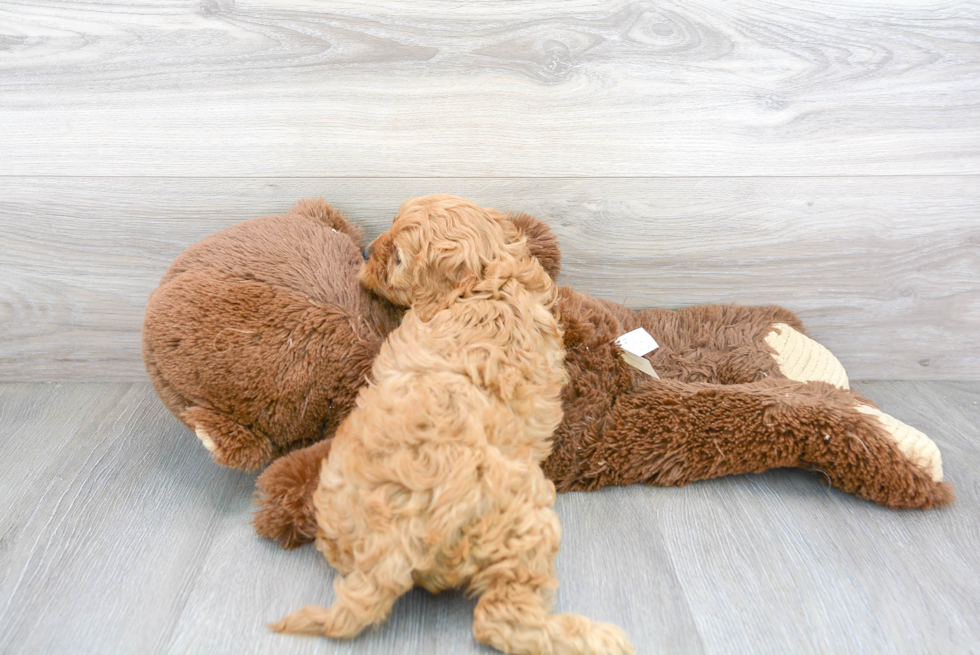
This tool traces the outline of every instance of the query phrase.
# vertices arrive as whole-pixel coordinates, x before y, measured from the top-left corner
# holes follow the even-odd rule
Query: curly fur
[[[507,217],[452,196],[433,196],[404,203],[390,230],[375,241],[360,277],[366,288],[410,309],[382,347],[372,370],[372,382],[360,392],[355,409],[337,431],[314,498],[317,522],[317,547],[342,575],[335,584],[336,600],[331,608],[306,607],[272,626],[275,630],[349,638],[385,620],[395,600],[416,584],[434,592],[461,585],[480,597],[474,615],[474,637],[508,653],[632,653],[632,646],[617,628],[578,616],[549,614],[556,581],[553,565],[561,530],[554,510],[555,489],[539,467],[550,451],[550,437],[562,419],[561,391],[564,382],[562,334],[552,310],[557,294],[551,278],[530,254],[521,233]]]

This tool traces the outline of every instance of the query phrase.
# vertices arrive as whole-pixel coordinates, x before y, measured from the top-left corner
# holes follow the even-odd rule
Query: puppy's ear
[[[447,239],[423,243],[416,257],[414,284],[417,291],[436,293],[445,293],[449,290],[458,287],[463,281],[475,277],[482,269],[481,254],[478,247],[462,240]]]
[[[546,223],[526,213],[524,212],[509,213],[508,217],[526,239],[528,249],[553,280],[557,279],[561,269],[561,253],[559,244],[554,234]]]

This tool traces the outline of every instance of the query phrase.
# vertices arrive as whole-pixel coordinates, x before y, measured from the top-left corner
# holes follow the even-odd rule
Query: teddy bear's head
[[[258,468],[286,452],[330,436],[351,408],[385,336],[398,325],[404,310],[363,290],[357,279],[363,260],[359,230],[322,199],[299,200],[287,214],[253,219],[218,232],[193,245],[176,258],[149,299],[143,325],[143,357],[151,381],[166,406],[201,438],[221,464],[244,469]],[[511,216],[528,239],[528,247],[554,277],[560,269],[559,245],[547,226],[525,213]]]

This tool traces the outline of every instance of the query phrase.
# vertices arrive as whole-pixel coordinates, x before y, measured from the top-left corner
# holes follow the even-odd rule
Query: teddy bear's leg
[[[258,437],[250,430],[221,414],[199,406],[191,406],[182,412],[181,419],[192,428],[204,447],[211,451],[215,461],[222,465],[245,470],[254,470],[268,463],[273,457],[273,447],[270,439]]]
[[[940,481],[941,469],[938,450],[928,438],[876,409],[858,395],[821,382],[803,383],[782,379],[772,379],[741,385],[689,384],[671,381],[650,381],[631,393],[619,396],[605,421],[594,426],[595,433],[580,440],[575,464],[560,471],[549,471],[549,462],[544,463],[546,472],[554,475],[559,490],[592,489],[609,484],[621,485],[642,482],[663,486],[678,486],[702,479],[786,467],[812,468],[825,474],[833,486],[892,508],[931,507],[953,502],[952,486]]]
[[[943,477],[941,455],[939,450],[935,443],[919,430],[905,424],[875,407],[868,405],[858,405],[857,410],[876,419],[898,448],[908,459],[914,462],[928,472],[934,481],[941,481]]]
[[[844,430],[827,430],[823,436],[823,441],[810,439],[805,445],[801,466],[824,472],[832,485],[843,490],[890,507],[903,508],[927,508],[947,504],[954,500],[953,487],[943,480],[941,457],[938,449],[928,436],[864,402],[856,404],[855,409],[861,420]]]
[[[765,343],[776,352],[773,356],[782,374],[787,378],[801,382],[819,381],[828,383],[842,389],[849,389],[849,382],[845,369],[837,359],[827,348],[788,325],[781,323],[772,325],[772,331],[765,337]]]
[[[637,314],[641,325],[651,333],[662,347],[652,354],[653,365],[664,378],[703,383],[736,384],[752,382],[770,377],[784,377],[801,382],[823,381],[843,389],[848,389],[847,375],[840,363],[826,348],[804,334],[801,321],[790,311],[778,306],[751,307],[726,305],[706,305],[675,310],[644,310]]]
[[[260,509],[254,515],[252,523],[258,534],[279,543],[281,547],[289,549],[314,541],[317,529],[313,497],[318,485],[321,462],[329,456],[332,439],[326,439],[309,447],[289,453],[273,462],[258,478],[255,502]]]
[[[336,639],[351,639],[368,627],[380,624],[386,620],[395,601],[414,586],[411,563],[394,543],[369,570],[353,570],[349,575],[336,578],[334,583],[335,601],[329,609],[316,606],[307,606],[269,626],[275,632],[322,635]]]

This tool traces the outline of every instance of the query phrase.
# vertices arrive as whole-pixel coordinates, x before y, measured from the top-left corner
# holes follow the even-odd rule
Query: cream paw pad
[[[826,382],[842,389],[850,389],[845,369],[837,359],[827,348],[784,323],[776,323],[772,332],[765,338],[765,343],[777,352],[774,356],[781,373],[790,379],[801,382],[819,381]]]
[[[933,441],[920,431],[901,422],[876,408],[860,404],[858,411],[873,416],[879,421],[895,442],[900,451],[910,460],[925,469],[936,482],[941,481],[943,476],[940,450]]]
[[[202,428],[199,427],[195,429],[195,433],[206,449],[213,453],[217,450],[217,445],[206,431]]]

